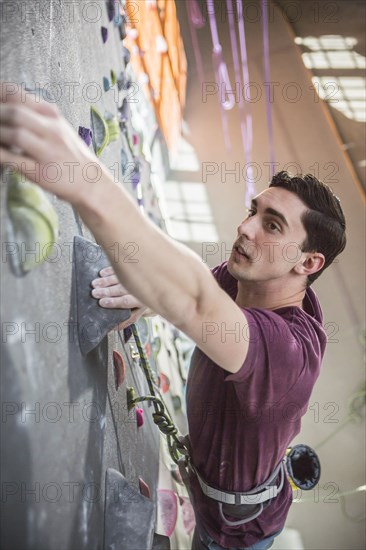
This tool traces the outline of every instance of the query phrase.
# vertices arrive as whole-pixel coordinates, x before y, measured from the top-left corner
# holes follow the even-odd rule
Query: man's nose
[[[253,240],[255,229],[255,223],[253,217],[249,217],[242,221],[237,228],[238,236],[245,236],[247,240]]]

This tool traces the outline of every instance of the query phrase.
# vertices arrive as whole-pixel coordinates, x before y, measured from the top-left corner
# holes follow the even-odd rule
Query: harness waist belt
[[[266,482],[252,490],[247,492],[233,492],[231,493],[216,489],[207,484],[202,478],[195,467],[191,463],[190,466],[197,477],[203,493],[210,498],[219,502],[232,505],[241,505],[245,504],[250,505],[261,504],[276,497],[283,487],[284,477],[284,462],[281,461]],[[281,473],[281,478],[279,486],[269,484]]]

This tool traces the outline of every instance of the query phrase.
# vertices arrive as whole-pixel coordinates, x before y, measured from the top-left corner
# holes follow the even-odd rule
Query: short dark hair
[[[286,171],[280,171],[272,177],[269,187],[281,187],[297,195],[302,202],[309,208],[302,216],[302,220],[307,236],[302,245],[302,252],[318,252],[323,254],[325,258],[325,263],[321,270],[308,276],[307,281],[307,287],[311,285],[345,248],[346,244],[346,221],[338,198],[327,184],[323,183],[311,174],[292,176]]]

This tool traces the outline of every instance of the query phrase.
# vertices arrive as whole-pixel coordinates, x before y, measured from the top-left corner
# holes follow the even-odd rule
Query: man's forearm
[[[90,191],[77,206],[82,217],[93,233],[97,241],[105,250],[117,275],[124,286],[145,305],[177,326],[185,325],[197,309],[203,292],[211,280],[210,270],[202,262],[198,256],[184,246],[170,238],[152,223],[147,217],[143,216],[129,195],[119,184],[115,184],[108,172],[103,172],[102,178]]]

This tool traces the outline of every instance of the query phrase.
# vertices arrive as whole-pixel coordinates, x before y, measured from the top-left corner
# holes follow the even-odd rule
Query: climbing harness
[[[169,452],[174,463],[178,465],[181,476],[193,501],[189,483],[189,470],[196,476],[202,491],[206,496],[218,502],[220,516],[225,523],[230,526],[236,526],[244,524],[258,517],[262,512],[280,492],[284,485],[285,475],[287,475],[291,486],[294,490],[299,489],[310,490],[316,486],[320,477],[320,461],[315,451],[305,444],[299,444],[287,449],[286,455],[276,467],[266,481],[248,492],[227,492],[211,486],[206,482],[191,461],[189,436],[179,436],[178,431],[172,420],[162,399],[156,396],[154,388],[154,376],[144,349],[141,343],[136,325],[131,326],[140,356],[141,364],[144,371],[151,395],[147,396],[136,397],[133,387],[127,388],[127,399],[129,412],[137,403],[148,401],[153,403],[155,411],[152,416],[159,429],[167,438]],[[236,521],[229,520],[225,514],[235,518],[241,518]],[[279,482],[277,486],[276,482],[279,476]]]
[[[220,516],[227,525],[232,526],[236,526],[241,525],[253,520],[261,514],[263,510],[270,502],[274,498],[279,494],[282,489],[284,482],[284,460],[282,460],[269,477],[266,482],[247,492],[226,492],[213,488],[206,483],[199,474],[196,468],[192,467],[197,477],[202,490],[205,495],[217,501],[219,505]],[[231,521],[226,518],[225,513],[234,517],[240,517],[241,519],[237,521]],[[272,485],[280,473],[280,482],[278,486]]]

